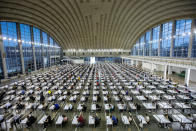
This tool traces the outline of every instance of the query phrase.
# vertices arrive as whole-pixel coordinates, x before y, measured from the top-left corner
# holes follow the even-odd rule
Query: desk
[[[142,103],[145,108],[150,110],[151,109],[156,109],[156,106],[151,103]]]
[[[63,119],[62,115],[60,115],[57,120],[55,124],[58,125],[62,124],[63,123]]]
[[[49,116],[45,115],[39,120],[38,124],[44,124],[44,122],[47,118]]]
[[[166,124],[172,123],[163,115],[153,115],[153,117],[159,122],[157,123]]]
[[[181,114],[177,114],[179,115],[172,115],[172,118],[176,121],[181,122],[179,123],[191,124],[193,122],[187,118],[183,115]]]
[[[78,123],[77,115],[75,115],[72,121],[72,125],[77,125]]]
[[[148,124],[147,123],[145,119],[142,115],[137,115],[138,120],[144,124]]]
[[[141,101],[146,101],[147,99],[143,96],[136,96],[137,99]]]
[[[165,102],[160,102],[156,103],[158,104],[160,108],[165,109],[171,109],[173,107],[171,105]]]
[[[89,115],[89,125],[94,125],[95,123],[95,118],[93,116]]]
[[[183,109],[190,109],[191,107],[190,106],[185,104],[186,103],[175,103],[175,105]]]
[[[113,122],[111,117],[110,116],[106,116],[106,125],[113,125]]]
[[[122,120],[123,124],[127,125],[131,124],[130,123],[127,116],[123,115],[122,118]]]

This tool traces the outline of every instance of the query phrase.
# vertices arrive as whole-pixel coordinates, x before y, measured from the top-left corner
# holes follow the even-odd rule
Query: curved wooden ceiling
[[[64,49],[130,49],[136,41],[145,31],[158,24],[165,21],[178,18],[191,17],[196,18],[196,0],[19,0],[0,0],[0,20],[14,21],[28,24],[33,25],[43,30],[52,36],[60,45]]]

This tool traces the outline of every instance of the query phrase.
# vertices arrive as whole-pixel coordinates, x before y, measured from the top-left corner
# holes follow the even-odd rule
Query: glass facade
[[[162,38],[160,48],[160,56],[169,57],[170,55],[171,39],[172,41],[171,37],[172,39],[172,22],[169,22],[162,25]]]
[[[24,62],[25,72],[29,72],[34,70],[35,69],[34,66],[33,48],[31,37],[31,33],[30,26],[25,24],[20,24],[21,40],[22,44],[23,56]]]
[[[187,57],[188,55],[188,50],[190,37],[191,29],[191,20],[189,19],[185,19],[187,20],[177,20],[176,23],[175,38],[173,53],[173,57]]]
[[[139,41],[139,55],[142,56],[143,56],[144,46],[144,36],[142,36]]]
[[[3,43],[5,54],[6,63],[7,71],[9,77],[17,75],[17,73],[21,73],[22,72],[21,63],[19,48],[18,42],[17,39],[18,38],[17,36],[16,23],[10,22],[1,22],[1,29],[3,41]]]
[[[151,49],[152,47],[151,52],[152,50],[151,55],[154,56],[158,56],[158,50],[159,40],[160,26],[158,26],[154,28],[153,27],[152,34],[153,32],[152,37],[152,42]]]
[[[59,55],[61,50],[57,43],[50,37],[51,42],[49,43],[48,37],[47,33],[43,32],[39,29],[34,27],[30,27],[29,25],[19,23],[17,27],[17,22],[10,22],[2,21],[1,23],[0,21],[1,30],[1,34],[0,38],[3,43],[4,53],[1,53],[6,55],[2,56],[0,51],[0,78],[3,78],[3,72],[2,57],[4,57],[6,61],[6,65],[7,71],[8,77],[16,76],[17,74],[21,74],[22,72],[22,64],[21,59],[25,60],[24,61],[24,68],[25,72],[27,72],[35,70],[34,60],[33,53],[33,46],[34,44],[35,52],[36,68],[39,69],[44,67],[44,61],[45,63],[45,67],[49,67],[50,65],[49,61],[50,59],[49,51],[51,51],[50,53],[54,55]],[[19,45],[21,44],[22,46],[22,50],[23,58],[21,58]],[[53,62],[53,66],[54,65],[60,60],[60,57]],[[41,32],[42,34],[43,42],[42,44],[41,38]],[[43,49],[42,51],[42,47],[43,45]]]
[[[188,57],[188,53],[190,40],[190,36],[193,35],[193,40],[192,49],[190,53],[191,55],[190,57],[196,58],[196,28],[191,32],[192,19],[183,19],[181,20],[176,20],[174,24],[176,25],[174,27],[173,22],[167,22],[155,27],[148,31],[142,36],[139,39],[139,47],[138,44],[138,40],[134,45],[131,50],[131,55],[149,56],[159,56],[159,52],[157,51],[160,51],[160,57],[170,57],[170,53],[172,55],[171,57],[181,58],[185,58]],[[143,38],[144,40],[144,50],[142,50],[143,45],[140,43],[143,43]],[[144,54],[142,55],[142,51],[144,51]],[[196,23],[196,20],[193,21]],[[159,43],[160,41],[160,45],[159,47]],[[171,28],[175,27],[174,28],[174,29]],[[171,31],[173,30],[174,32]],[[173,48],[171,49],[172,46]],[[173,42],[173,46],[172,45]]]
[[[144,51],[144,56],[149,56],[150,54],[149,55],[150,50],[150,46],[151,36],[151,31],[147,31],[149,32],[146,32],[145,36],[146,38],[144,48],[145,46]]]
[[[192,36],[193,34],[193,41],[192,48],[192,52],[191,56],[194,57],[196,57],[196,29],[194,29],[193,32]],[[194,21],[195,23],[196,25],[196,20]]]
[[[43,32],[42,31],[43,44],[44,48],[43,46],[44,61],[44,65],[45,67],[49,67],[50,65],[50,59],[49,61],[50,57],[49,50],[50,49],[48,40],[48,36],[47,33]]]
[[[33,28],[33,33],[34,45],[35,49],[36,63],[37,70],[41,68],[43,68],[43,64],[42,51],[41,38],[40,39],[41,34],[40,36],[40,30],[34,27]]]

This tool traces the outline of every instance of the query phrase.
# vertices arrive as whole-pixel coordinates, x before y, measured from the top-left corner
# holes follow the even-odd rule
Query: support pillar
[[[192,19],[191,28],[191,33],[189,42],[188,53],[188,58],[191,58],[192,56],[192,46],[194,41],[195,35],[194,31],[195,29],[195,19]]]
[[[173,51],[175,39],[173,36],[175,35],[176,25],[176,21],[174,19],[172,22],[172,29],[171,42],[170,53],[170,57],[173,57]]]
[[[41,46],[42,60],[43,65],[43,69],[45,69],[44,58],[45,54],[44,56],[44,47],[43,38],[42,31],[40,31],[40,36]]]
[[[34,67],[35,72],[37,70],[36,63],[36,59],[35,50],[34,41],[33,28],[34,27],[30,26],[31,36],[31,40],[33,44],[32,45],[33,53]]]
[[[158,56],[161,56],[161,49],[162,35],[162,23],[160,26],[159,36],[158,49]]]
[[[17,30],[17,38],[21,41],[18,41],[19,48],[20,54],[21,63],[22,67],[22,74],[25,74],[25,69],[24,62],[23,51],[22,47],[21,36],[20,27],[19,23],[16,24]]]
[[[188,87],[189,86],[190,74],[190,68],[188,68],[186,70],[185,79],[185,83]]]
[[[3,36],[0,40],[0,47],[2,60],[3,72],[4,77],[5,79],[8,78],[7,68],[6,63],[5,54],[3,42]],[[2,36],[1,28],[1,24],[0,27],[0,36]]]
[[[151,73],[153,73],[153,63],[151,63]]]
[[[167,65],[165,65],[164,68],[164,81],[168,80],[167,79]]]
[[[168,67],[168,75],[172,74],[172,69],[171,68],[173,67],[169,66]]]

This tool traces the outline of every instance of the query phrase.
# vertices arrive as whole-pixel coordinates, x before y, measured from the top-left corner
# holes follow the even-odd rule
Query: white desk
[[[95,118],[93,116],[89,115],[89,125],[94,125],[95,123]]]
[[[180,123],[184,123],[189,124],[187,123],[191,124],[193,122],[191,120],[187,119],[184,115],[180,114],[178,115],[172,115],[172,118],[176,119],[174,120],[180,122]]]
[[[147,99],[143,96],[136,96],[137,99],[141,101],[146,101]]]
[[[171,109],[173,107],[171,105],[165,102],[160,102],[156,103],[158,104],[160,108],[165,109]]]
[[[144,124],[148,124],[147,123],[145,119],[142,115],[137,115],[138,120]]]
[[[38,124],[44,124],[44,122],[47,118],[49,116],[45,115],[39,120]]]
[[[106,116],[106,125],[113,125],[112,118],[110,116]]]
[[[159,122],[157,123],[166,124],[172,123],[163,115],[153,115],[153,117]]]
[[[63,123],[63,119],[62,115],[60,115],[57,120],[55,124],[57,125],[61,125]]]
[[[156,109],[156,106],[151,103],[142,103],[145,108],[148,109]]]
[[[131,124],[130,123],[127,116],[123,115],[122,118],[122,120],[123,124],[127,125]]]

